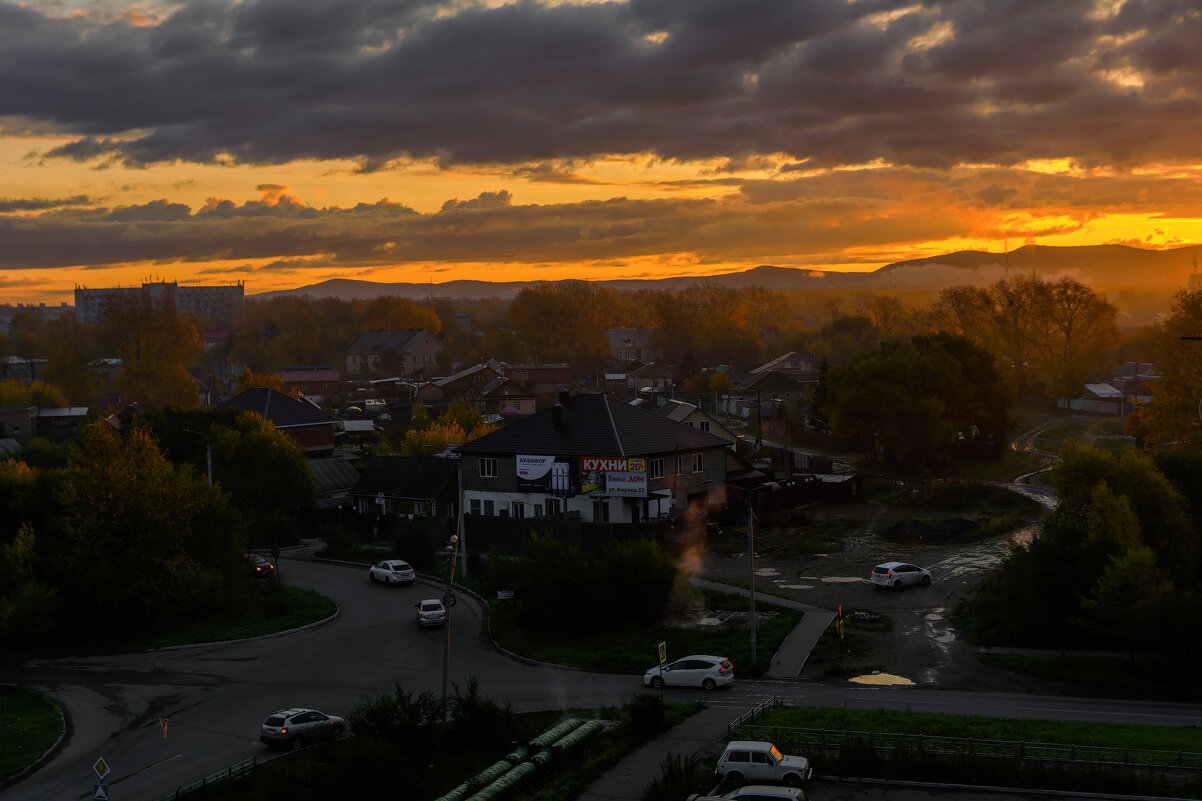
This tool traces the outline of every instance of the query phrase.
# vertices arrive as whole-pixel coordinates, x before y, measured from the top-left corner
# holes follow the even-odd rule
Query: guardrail
[[[728,728],[728,739],[770,740],[783,750],[795,753],[800,749],[824,751],[832,754],[847,746],[868,747],[885,757],[900,750],[908,753],[964,757],[1001,758],[1053,763],[1172,769],[1186,771],[1202,771],[1202,753],[1190,752],[1058,744],[859,731],[794,728],[758,725],[747,722],[766,706],[762,705],[733,721]]]
[[[767,709],[775,708],[781,706],[783,702],[778,697],[774,695],[769,698],[761,702],[751,709],[741,715],[728,724],[726,740],[736,739],[734,733],[737,728],[747,725]]]
[[[187,793],[204,788],[209,785],[226,781],[245,775],[253,771],[257,764],[257,759],[254,755],[242,761],[187,785],[182,786],[172,793],[162,797],[157,801],[169,801]]]

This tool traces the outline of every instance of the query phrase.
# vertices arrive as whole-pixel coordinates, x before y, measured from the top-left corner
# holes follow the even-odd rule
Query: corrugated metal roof
[[[604,394],[583,394],[569,398],[561,404],[515,421],[498,431],[463,445],[460,452],[476,454],[494,454],[539,453],[562,456],[639,456],[727,446],[727,442],[721,438],[658,415],[656,412],[632,406],[620,400]],[[562,425],[554,423],[558,413]]]
[[[220,404],[219,408],[235,408],[256,413],[275,424],[277,428],[327,424],[333,425],[335,418],[312,405],[293,398],[274,389],[263,387],[255,387],[246,390]]]
[[[358,496],[376,496],[379,492],[389,497],[422,500],[435,498],[441,493],[449,481],[453,481],[457,468],[455,460],[434,458],[387,456],[373,459],[352,490],[352,494]]]

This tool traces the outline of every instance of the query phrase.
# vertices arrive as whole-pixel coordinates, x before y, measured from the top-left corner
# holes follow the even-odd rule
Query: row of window
[[[479,457],[479,474],[481,478],[495,478],[499,477],[498,459],[494,457]],[[663,479],[665,462],[664,457],[648,459],[648,479]],[[691,469],[693,473],[704,473],[704,453],[691,453]],[[676,455],[676,472],[679,476],[685,472],[685,455]]]

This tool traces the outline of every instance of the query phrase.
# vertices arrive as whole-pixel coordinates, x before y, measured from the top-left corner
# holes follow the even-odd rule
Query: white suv
[[[775,783],[798,787],[813,774],[807,757],[784,755],[770,742],[756,741],[730,741],[719,760],[715,772],[720,778],[737,784],[750,783]]]

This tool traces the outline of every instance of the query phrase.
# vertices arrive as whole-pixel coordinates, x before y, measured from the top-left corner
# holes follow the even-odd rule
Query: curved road
[[[372,694],[400,684],[407,690],[441,692],[444,631],[416,629],[412,604],[420,598],[440,595],[440,589],[419,582],[415,587],[390,589],[368,583],[364,569],[283,559],[280,572],[287,582],[323,593],[341,603],[341,617],[330,624],[284,636],[143,653],[33,660],[0,668],[0,680],[42,689],[67,710],[72,732],[56,757],[0,794],[5,801],[90,798],[95,776],[91,767],[101,756],[111,765],[110,796],[121,801],[154,801],[193,781],[253,755],[270,755],[257,740],[259,724],[274,709],[300,705],[340,714]],[[790,681],[741,681],[726,691],[667,690],[668,700],[698,700],[731,709],[731,718],[771,695],[783,696],[803,705],[907,709],[915,711],[1070,720],[1108,720],[1159,725],[1202,725],[1202,706],[824,684]],[[621,704],[643,690],[640,677],[522,664],[496,651],[481,635],[481,613],[474,603],[459,603],[452,626],[451,681],[461,685],[471,673],[479,677],[481,692],[520,711]]]

